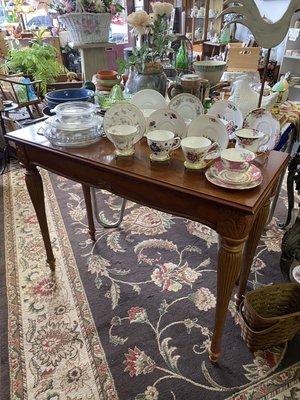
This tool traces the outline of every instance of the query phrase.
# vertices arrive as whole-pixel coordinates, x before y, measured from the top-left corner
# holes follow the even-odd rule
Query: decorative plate
[[[134,94],[130,101],[136,106],[141,109],[155,109],[165,108],[166,106],[166,101],[164,97],[158,92],[156,90],[150,89],[144,89]]]
[[[250,112],[246,117],[244,121],[243,128],[251,128],[261,132],[270,134],[270,140],[261,148],[265,151],[274,149],[280,138],[280,124],[278,120],[268,111],[262,108],[258,108]]]
[[[104,131],[107,135],[107,129],[112,126],[117,125],[131,125],[139,127],[139,132],[136,138],[134,143],[138,142],[144,135],[147,131],[147,123],[145,118],[141,110],[136,106],[127,102],[120,102],[110,107],[110,109],[106,111],[103,121]]]
[[[226,130],[225,126],[220,119],[209,115],[201,115],[192,121],[188,129],[187,136],[194,136],[198,137],[201,136],[206,137],[213,142],[217,142],[220,150],[228,148],[229,137]]]
[[[185,120],[193,120],[198,116],[204,114],[204,108],[199,98],[191,94],[185,93],[181,93],[172,98],[169,103],[168,108],[175,111]]]
[[[219,160],[214,163],[212,167],[212,172],[214,176],[215,176],[225,183],[232,185],[240,185],[244,186],[245,185],[250,184],[258,180],[260,180],[262,175],[261,170],[254,165],[250,165],[248,170],[244,172],[239,173],[237,178],[233,181],[231,178],[230,171],[224,167],[223,161]],[[237,176],[237,174],[234,175]]]
[[[222,100],[214,103],[210,109],[209,108],[208,114],[219,118],[227,121],[228,123],[226,126],[227,133],[229,134],[230,139],[234,137],[233,133],[238,129],[241,129],[243,125],[243,117],[242,113],[236,105],[232,102],[226,100]]]
[[[177,136],[181,138],[186,137],[186,125],[184,119],[175,111],[166,108],[164,109],[160,109],[153,112],[148,119],[148,130],[156,130],[154,129],[163,130],[168,130],[172,132]]]
[[[249,169],[252,173],[247,176],[250,176],[250,181],[241,183],[240,184],[236,183],[231,183],[223,181],[220,176],[219,169],[224,169],[224,166],[220,167],[219,163],[222,161],[217,161],[214,165],[209,168],[205,173],[205,175],[208,181],[215,185],[226,189],[243,190],[254,188],[260,185],[263,181],[263,177],[260,170],[255,165],[251,165]]]

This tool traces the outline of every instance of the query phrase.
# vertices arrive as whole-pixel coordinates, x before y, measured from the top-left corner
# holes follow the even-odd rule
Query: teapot
[[[244,117],[253,110],[258,107],[259,94],[251,88],[250,83],[247,76],[243,75],[238,80],[234,82],[233,87],[233,92],[228,101],[232,101],[241,111]],[[272,108],[276,101],[279,93],[273,93],[267,96],[263,96],[262,103],[261,107],[267,109],[267,110]]]
[[[209,91],[210,85],[208,80],[203,79],[199,78],[199,76],[195,74],[184,74],[179,78],[179,82],[174,83],[170,85],[167,91],[168,97],[171,99],[177,95],[181,93],[187,93],[192,94],[199,98],[203,102]]]

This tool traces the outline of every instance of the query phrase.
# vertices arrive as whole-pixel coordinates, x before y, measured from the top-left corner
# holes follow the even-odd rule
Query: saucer
[[[257,167],[253,165],[249,165],[249,168],[246,170],[238,173],[232,172],[224,167],[223,163],[219,160],[220,161],[216,161],[212,167],[213,171],[213,174],[225,183],[232,185],[242,185],[251,183],[260,179],[262,174],[261,175],[261,170]],[[232,176],[236,177],[233,181]]]
[[[234,181],[230,180],[226,174],[229,171],[225,169],[221,161],[216,161],[205,173],[207,180],[215,185],[228,189],[243,190],[254,188],[258,186],[262,183],[263,179],[262,173],[259,168],[254,165],[250,165],[249,169],[241,175],[241,179],[238,181]]]

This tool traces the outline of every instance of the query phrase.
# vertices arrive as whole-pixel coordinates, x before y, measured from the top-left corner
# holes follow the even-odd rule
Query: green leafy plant
[[[9,56],[4,66],[9,73],[22,73],[31,77],[35,80],[41,80],[42,82],[41,87],[44,94],[48,83],[53,83],[60,74],[68,72],[68,71],[56,58],[57,50],[53,45],[38,42],[33,43],[31,47],[20,49],[14,49],[9,52]]]

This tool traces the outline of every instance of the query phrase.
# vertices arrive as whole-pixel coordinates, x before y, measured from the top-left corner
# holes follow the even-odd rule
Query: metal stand
[[[267,76],[268,65],[270,60],[271,50],[273,49],[269,48],[267,54],[264,68],[262,80],[260,93],[259,97],[258,108],[262,107],[261,106],[263,96],[264,88]]]
[[[281,190],[283,180],[285,176],[286,171],[286,167],[282,172],[280,177],[279,180],[275,195],[272,201],[271,207],[268,219],[267,225],[270,223],[273,217]],[[295,128],[293,132],[293,133],[289,135],[288,144],[287,142],[286,151],[289,155],[291,155],[295,141],[295,137],[296,135]]]
[[[123,198],[122,197],[122,201],[120,213],[118,220],[114,223],[110,224],[108,224],[101,219],[99,215],[99,211],[96,198],[96,192],[95,188],[92,187],[90,188],[91,192],[91,196],[92,206],[94,217],[101,226],[105,228],[114,228],[118,227],[121,223],[123,219],[125,209],[127,200]]]

